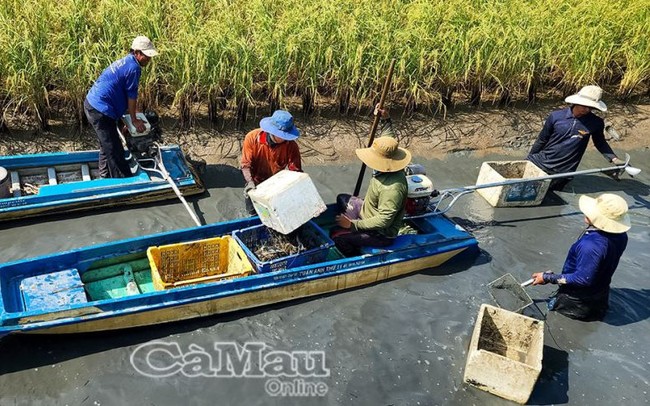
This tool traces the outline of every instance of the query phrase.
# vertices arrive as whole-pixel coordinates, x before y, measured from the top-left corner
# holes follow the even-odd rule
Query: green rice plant
[[[644,81],[647,81],[650,76],[650,4],[642,2],[629,5],[624,15],[625,37],[621,44],[619,51],[621,59],[621,70],[623,71],[619,86],[619,92],[625,97],[629,97],[634,89]]]
[[[620,40],[613,20],[625,7],[624,3],[606,2],[586,3],[574,1],[566,3],[554,11],[554,15],[562,15],[563,18],[552,20],[551,25],[552,29],[547,40],[547,59],[562,76],[559,86],[571,91],[584,84],[606,81],[612,76],[612,61]]]
[[[181,0],[173,2],[162,0],[38,0],[0,1],[0,43],[5,51],[0,56],[0,96],[5,108],[34,112],[41,124],[46,123],[52,98],[81,121],[82,100],[95,79],[113,61],[125,55],[135,35],[149,35],[161,53],[142,73],[139,96],[140,108],[172,107],[183,125],[190,125],[205,106],[213,119],[221,108],[236,108],[241,122],[249,106],[285,107],[301,96],[304,110],[308,114],[322,98],[338,99],[340,111],[368,106],[377,100],[391,58],[398,59],[391,89],[392,100],[410,110],[422,107],[436,111],[452,106],[454,94],[468,94],[473,102],[524,97],[533,100],[537,91],[555,88],[567,93],[590,82],[617,89],[620,96],[629,97],[650,79],[649,39],[650,23],[650,0],[623,0],[616,2],[567,0],[563,2],[499,0],[329,0]]]
[[[49,24],[54,3],[35,0],[5,2],[1,10],[0,29],[5,35],[3,42],[5,46],[2,71],[5,75],[4,84],[9,103],[19,108],[24,107],[33,113],[40,129],[47,129],[49,125],[50,112],[48,87],[52,82],[51,54],[48,45],[48,39],[53,27]]]
[[[83,103],[86,94],[96,76],[97,71],[102,68],[94,56],[102,52],[88,35],[91,16],[94,4],[83,0],[71,0],[60,4],[53,12],[51,22],[56,23],[57,29],[50,37],[50,47],[58,52],[52,52],[52,68],[55,73],[52,84],[55,89],[60,89],[60,96],[64,105],[72,110],[79,126],[83,125]]]

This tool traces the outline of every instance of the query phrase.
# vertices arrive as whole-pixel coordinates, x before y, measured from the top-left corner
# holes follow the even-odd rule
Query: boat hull
[[[170,184],[161,177],[151,176],[150,172],[140,168],[134,177],[119,179],[100,179],[96,168],[99,151],[82,151],[80,152],[41,154],[0,157],[0,165],[13,175],[12,190],[30,185],[26,180],[37,180],[38,193],[28,194],[14,192],[14,196],[0,199],[0,221],[4,221],[55,214],[126,205],[140,204],[175,198],[176,195]],[[186,196],[203,193],[205,189],[196,171],[186,159],[178,146],[171,145],[163,148],[161,153],[166,166],[181,192]],[[59,182],[76,173],[77,178],[65,183]],[[57,174],[58,168],[62,171]]]
[[[63,334],[97,332],[152,325],[227,313],[329,293],[360,287],[416,272],[420,270],[439,266],[468,248],[462,248],[431,257],[402,262],[397,264],[381,266],[366,270],[352,273],[331,276],[316,280],[295,283],[290,285],[280,286],[211,300],[152,311],[142,312],[99,320],[94,320],[56,327],[33,331],[38,334]]]
[[[259,218],[255,217],[109,243],[0,265],[0,336],[10,333],[30,333],[61,334],[105,331],[144,326],[220,314],[360,287],[426,269],[436,267],[462,254],[478,253],[478,243],[473,236],[444,216],[437,215],[417,220],[430,231],[426,234],[398,237],[393,246],[371,250],[362,255],[348,258],[336,256],[317,263],[282,270],[158,291],[154,291],[115,299],[93,300],[86,303],[66,305],[44,311],[29,310],[21,281],[38,278],[51,273],[64,273],[71,269],[78,270],[82,274],[129,261],[142,261],[148,247],[187,242],[228,235],[238,230],[260,224]]]
[[[172,199],[177,199],[175,192],[169,187],[163,186],[150,188],[150,190],[142,192],[123,193],[118,196],[98,196],[97,198],[80,200],[67,202],[63,201],[58,204],[50,206],[42,206],[24,209],[8,212],[0,212],[0,221],[6,221],[50,215],[87,211],[88,210],[105,209],[118,206],[143,204]],[[190,185],[179,188],[184,197],[203,193],[206,189],[199,183]]]

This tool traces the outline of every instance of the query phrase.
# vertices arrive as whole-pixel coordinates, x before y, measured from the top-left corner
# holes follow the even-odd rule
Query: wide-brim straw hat
[[[285,140],[290,141],[297,139],[301,132],[295,127],[293,117],[289,112],[282,110],[276,110],[271,117],[263,118],[260,122],[260,128],[264,131]]]
[[[371,147],[367,148],[356,149],[356,154],[362,162],[371,168],[380,172],[396,172],[404,169],[410,163],[411,157],[411,153],[407,150],[398,146],[397,140],[392,137],[385,136],[375,139]]]
[[[625,200],[620,196],[613,194],[606,193],[594,198],[584,195],[579,198],[579,208],[589,220],[593,226],[603,231],[611,233],[623,233],[629,230],[631,226],[630,219],[628,213],[628,206]]]
[[[602,89],[599,87],[594,85],[590,85],[584,87],[576,94],[569,96],[564,101],[569,104],[586,106],[597,109],[606,113],[607,107],[605,103],[601,101],[602,93]]]

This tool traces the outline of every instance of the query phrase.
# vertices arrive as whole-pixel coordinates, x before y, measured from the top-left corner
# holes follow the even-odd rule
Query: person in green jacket
[[[369,168],[373,169],[373,176],[371,180],[364,200],[348,195],[339,195],[337,199],[342,213],[336,217],[336,222],[339,228],[332,233],[332,238],[340,252],[346,256],[358,255],[361,247],[384,247],[391,244],[401,228],[404,215],[408,189],[404,168],[410,163],[411,155],[409,151],[398,146],[387,111],[376,109],[374,114],[380,114],[383,124],[381,136],[375,139],[371,147],[358,149],[354,152]]]

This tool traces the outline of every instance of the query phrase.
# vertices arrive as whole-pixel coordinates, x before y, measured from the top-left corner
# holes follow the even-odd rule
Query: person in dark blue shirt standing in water
[[[603,119],[592,113],[593,108],[603,112],[607,111],[606,105],[601,100],[602,88],[591,85],[583,87],[578,93],[565,98],[565,102],[569,104],[568,108],[552,112],[546,120],[544,126],[526,158],[548,174],[556,174],[576,171],[591,138],[594,144],[607,160],[615,165],[621,165],[625,163],[616,156],[605,139],[604,133],[605,125]],[[552,180],[550,190],[561,190],[573,178],[561,178]]]
[[[99,162],[99,170],[101,178],[113,178],[130,177],[132,174],[124,155],[124,151],[117,127],[118,122],[125,113],[129,114],[133,125],[138,132],[145,132],[145,122],[136,118],[136,109],[141,68],[147,65],[153,56],[159,55],[152,42],[146,36],[138,36],[133,41],[128,55],[114,62],[104,70],[89,91],[84,102],[84,110],[89,122],[94,129],[98,137],[100,145]]]
[[[630,219],[627,213],[628,206],[625,200],[618,195],[606,193],[594,198],[582,195],[579,200],[580,210],[585,214],[586,232],[570,247],[561,275],[550,272],[532,274],[534,286],[548,283],[559,284],[559,289],[549,302],[549,309],[574,319],[589,321],[602,319],[607,311],[611,279],[628,242],[627,232],[630,228]]]

